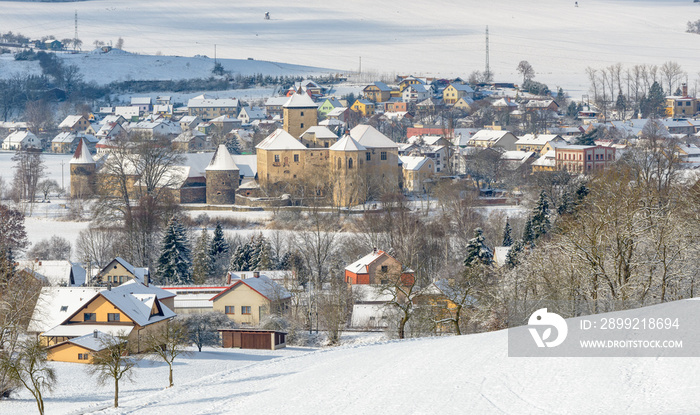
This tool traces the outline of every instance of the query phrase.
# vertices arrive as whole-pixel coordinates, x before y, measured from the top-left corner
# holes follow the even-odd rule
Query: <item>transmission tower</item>
[[[491,80],[491,76],[489,60],[489,31],[488,26],[486,26],[485,35],[485,67],[484,78],[487,82]]]

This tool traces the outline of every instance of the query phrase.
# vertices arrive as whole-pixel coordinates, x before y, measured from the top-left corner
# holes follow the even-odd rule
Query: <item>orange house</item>
[[[349,284],[371,285],[384,284],[389,284],[398,276],[404,285],[411,285],[415,280],[412,269],[405,269],[398,261],[383,251],[375,248],[373,252],[361,258],[345,268],[345,282]]]

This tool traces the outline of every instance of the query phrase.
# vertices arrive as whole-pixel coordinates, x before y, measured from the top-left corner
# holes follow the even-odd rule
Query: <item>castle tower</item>
[[[307,94],[297,92],[291,96],[287,102],[283,106],[283,116],[284,118],[283,129],[297,139],[309,128],[318,124],[318,105]]]
[[[217,149],[209,165],[205,170],[206,178],[206,204],[222,205],[235,204],[235,192],[239,185],[240,177],[240,171],[230,154],[225,145],[221,144]]]
[[[329,148],[329,155],[331,178],[333,185],[333,200],[335,205],[348,207],[354,205],[359,204],[364,202],[367,196],[366,188],[367,172],[367,148],[360,144],[349,135],[346,135]]]
[[[70,170],[70,184],[71,198],[86,198],[92,196],[95,192],[96,174],[96,164],[88,148],[84,138],[81,138],[73,157],[69,162]]]

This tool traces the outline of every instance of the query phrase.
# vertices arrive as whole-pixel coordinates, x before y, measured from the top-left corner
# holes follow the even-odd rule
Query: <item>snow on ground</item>
[[[47,413],[164,414],[242,414],[265,413],[306,414],[336,413],[385,414],[608,414],[612,413],[663,414],[693,414],[700,406],[700,388],[696,379],[700,364],[699,358],[658,357],[654,358],[508,358],[507,341],[508,331],[504,330],[485,334],[389,341],[371,344],[357,344],[313,350],[292,347],[276,351],[226,350],[213,348],[176,361],[174,376],[176,386],[165,390],[166,370],[163,364],[142,362],[136,373],[136,383],[123,383],[119,410],[109,409],[112,389],[108,386],[96,386],[78,364],[53,363],[59,372],[58,388],[45,398]],[[3,414],[22,414],[34,411],[34,401],[23,390],[16,399],[0,402]],[[671,315],[681,309],[682,301],[644,309],[640,317],[657,317],[661,308]],[[623,338],[633,338],[634,334],[624,332]],[[571,318],[569,326],[579,322]],[[698,342],[697,336],[686,341]]]
[[[237,72],[262,72],[260,60],[356,72],[361,65],[363,73],[464,76],[475,70],[483,70],[485,57],[485,29],[488,24],[490,40],[490,65],[497,81],[517,81],[520,77],[515,70],[519,61],[528,60],[536,70],[536,80],[549,84],[550,88],[561,86],[575,95],[587,94],[586,66],[603,67],[619,62],[628,66],[645,63],[659,65],[668,60],[678,61],[690,75],[700,70],[700,56],[695,52],[699,35],[685,33],[687,20],[697,20],[700,10],[691,0],[581,0],[576,8],[572,0],[543,0],[535,2],[516,0],[481,1],[477,0],[424,2],[416,0],[400,2],[310,0],[302,4],[275,0],[265,0],[253,3],[209,0],[173,5],[165,0],[143,2],[132,0],[95,0],[64,3],[0,1],[0,28],[34,37],[53,35],[60,39],[74,37],[74,13],[78,12],[78,35],[85,50],[92,50],[95,39],[114,43],[122,36],[126,51],[150,55],[161,53],[168,56],[143,57],[147,66],[133,70],[115,61],[121,68],[118,73],[109,65],[91,69],[110,78],[127,79],[141,73],[159,77],[198,76],[200,70],[210,70],[215,52],[218,59],[239,59],[227,68]],[[199,58],[206,69],[200,69],[199,61],[177,62],[169,56],[205,55],[210,58]],[[270,62],[265,68],[279,66],[279,73],[295,73],[287,65]],[[87,67],[93,59],[78,56],[74,58]],[[263,20],[264,12],[271,12],[271,20]],[[97,79],[98,75],[86,74],[87,79]]]

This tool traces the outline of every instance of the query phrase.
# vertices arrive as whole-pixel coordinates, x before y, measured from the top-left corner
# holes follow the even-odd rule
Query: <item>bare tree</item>
[[[28,200],[30,204],[30,215],[34,202],[34,196],[36,193],[39,180],[44,175],[45,165],[40,150],[28,148],[18,150],[12,159],[15,163],[14,186],[16,196],[18,201],[24,200]]]
[[[149,332],[145,337],[145,343],[148,350],[156,355],[168,365],[169,371],[169,387],[174,386],[173,375],[173,361],[179,356],[188,354],[186,349],[188,337],[187,327],[182,322],[176,320],[167,322],[164,326]]]
[[[119,231],[108,228],[90,227],[79,232],[76,244],[77,257],[83,262],[101,269],[116,256],[115,249],[115,241],[118,237]]]
[[[219,312],[208,312],[200,314],[186,314],[177,317],[186,329],[188,337],[188,341],[195,344],[201,353],[203,346],[215,346],[220,344],[220,340],[217,328],[235,328],[235,323],[224,314]]]
[[[0,355],[0,370],[8,374],[9,378],[14,381],[20,382],[32,395],[35,399],[38,407],[39,414],[43,415],[45,411],[42,391],[51,391],[56,381],[56,377],[55,370],[47,365],[47,354],[46,347],[41,344],[40,340],[36,339],[27,339],[20,344],[19,351],[14,355]]]
[[[661,75],[666,85],[666,90],[669,95],[673,94],[675,90],[679,85],[684,75],[686,75],[681,66],[677,62],[673,61],[666,61],[660,68]]]
[[[129,355],[131,349],[129,344],[125,337],[121,336],[102,335],[100,339],[101,350],[92,355],[92,364],[88,369],[89,373],[96,376],[99,383],[104,384],[109,381],[114,381],[114,408],[118,407],[119,385],[121,379],[132,380],[133,371],[132,370],[136,365],[135,357]]]
[[[52,179],[46,179],[39,182],[37,186],[38,190],[43,194],[43,200],[47,200],[50,193],[53,192],[59,192],[61,189],[57,182]]]
[[[72,250],[70,241],[67,239],[57,235],[53,235],[51,238],[42,240],[34,245],[27,253],[27,257],[46,260],[70,260]]]
[[[527,80],[531,80],[535,77],[535,73],[534,69],[528,61],[524,60],[523,60],[521,61],[520,61],[517,67],[517,72],[520,73],[523,77],[523,83],[524,85]]]

